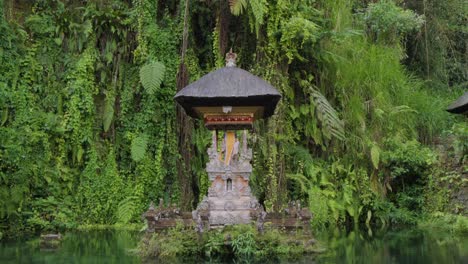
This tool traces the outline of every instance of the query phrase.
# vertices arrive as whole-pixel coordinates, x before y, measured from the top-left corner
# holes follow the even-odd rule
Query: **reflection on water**
[[[407,263],[416,264],[439,263],[443,264],[458,263],[468,263],[468,236],[461,237],[453,235],[449,233],[439,232],[432,230],[407,229],[405,230],[380,232],[380,234],[370,236],[365,232],[352,232],[345,234],[338,232],[328,236],[328,249],[326,253],[319,256],[315,259],[315,263],[380,263],[384,264],[388,263]]]
[[[140,263],[139,258],[128,253],[129,249],[135,248],[139,237],[139,233],[124,231],[98,231],[68,232],[63,238],[58,248],[54,250],[41,249],[37,240],[33,241],[21,241],[0,243],[0,263],[4,264],[23,263],[110,263]]]
[[[445,264],[456,263],[468,263],[468,237],[458,237],[445,233],[431,231],[409,230],[391,231],[383,232],[369,236],[366,231],[361,233],[355,232],[344,233],[336,232],[318,235],[319,240],[328,248],[327,252],[315,257],[310,256],[294,261],[287,261],[282,263],[410,263],[441,263]],[[139,238],[139,234],[135,232],[121,231],[90,231],[88,232],[72,232],[65,235],[59,248],[51,251],[40,249],[38,241],[20,241],[0,243],[0,263],[112,263],[141,263],[140,258],[128,253],[129,249],[135,248]],[[242,261],[233,261],[230,263],[245,263]],[[184,264],[190,263],[192,261],[184,260]],[[200,263],[200,260],[193,260],[193,263]],[[262,260],[262,264],[268,263]],[[158,261],[151,261],[152,264]]]

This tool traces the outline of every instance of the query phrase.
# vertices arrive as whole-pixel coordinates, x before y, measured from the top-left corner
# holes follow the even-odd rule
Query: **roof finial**
[[[236,66],[236,62],[237,54],[232,52],[232,46],[230,50],[227,54],[226,52],[226,65],[227,67],[231,67]]]

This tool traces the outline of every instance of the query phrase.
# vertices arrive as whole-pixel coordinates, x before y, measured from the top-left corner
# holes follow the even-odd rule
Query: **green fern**
[[[330,139],[332,136],[340,140],[344,140],[345,136],[344,131],[344,124],[342,120],[338,116],[338,114],[334,108],[330,104],[326,98],[318,91],[312,88],[311,89],[311,94],[312,100],[315,106],[317,118],[321,121],[325,136]]]
[[[376,143],[374,143],[374,145],[373,143],[370,151],[371,157],[371,159],[372,163],[375,169],[378,169],[380,161],[380,149]]]
[[[103,126],[104,132],[107,132],[109,130],[114,114],[114,104],[115,98],[113,97],[108,98],[106,97],[105,103],[103,111]]]
[[[160,87],[161,83],[162,83],[165,71],[165,67],[162,63],[158,62],[152,62],[141,67],[140,72],[140,80],[145,90],[148,94],[154,94]]]
[[[229,4],[231,12],[233,15],[237,16],[243,13],[247,6],[247,0],[229,0]]]
[[[267,4],[266,0],[256,0],[254,1],[249,1],[253,15],[255,19],[255,30],[258,37],[260,27],[263,23],[265,17],[268,12]]]
[[[286,174],[287,178],[295,181],[298,182],[301,188],[301,192],[306,193],[309,191],[311,184],[310,180],[302,174],[297,173],[295,174]]]
[[[2,113],[2,117],[0,123],[1,126],[3,126],[6,122],[8,119],[8,108],[4,108]]]
[[[116,218],[117,216],[117,222],[120,223],[125,224],[129,223],[132,218],[133,217],[136,210],[136,205],[135,200],[136,202],[136,197],[134,196],[129,196],[121,201],[118,206],[117,211]]]
[[[132,140],[131,147],[131,156],[133,160],[137,162],[143,159],[144,155],[145,157],[148,141],[148,136],[145,134],[140,134],[140,135],[136,137]]]

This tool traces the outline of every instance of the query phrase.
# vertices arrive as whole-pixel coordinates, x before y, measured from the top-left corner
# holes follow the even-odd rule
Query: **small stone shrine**
[[[233,132],[227,132],[221,145],[221,152],[218,151],[217,137],[214,131],[212,145],[208,151],[210,161],[207,165],[206,169],[211,183],[208,193],[198,207],[196,213],[205,214],[209,213],[208,217],[210,226],[241,223],[250,223],[250,215],[252,210],[258,208],[258,200],[252,195],[249,183],[250,176],[252,169],[250,162],[252,155],[252,150],[247,147],[247,133],[243,130],[242,145]]]
[[[231,51],[226,56],[226,67],[220,69],[204,76],[200,79],[184,88],[176,94],[175,99],[191,117],[203,119],[206,127],[213,131],[212,144],[208,151],[210,159],[206,168],[211,184],[208,193],[193,214],[194,219],[208,219],[210,227],[222,226],[228,224],[246,224],[252,221],[251,215],[260,209],[257,199],[252,194],[249,184],[252,167],[250,163],[252,156],[252,151],[247,145],[247,128],[251,130],[254,120],[271,116],[281,96],[276,89],[266,82],[244,70],[237,68],[235,62],[237,55]],[[223,131],[224,136],[222,142],[218,145],[218,131]],[[236,134],[235,130],[243,130],[241,140]]]
[[[190,117],[204,120],[205,127],[212,131],[212,143],[208,151],[209,161],[205,167],[211,184],[208,193],[188,220],[187,213],[180,212],[174,208],[163,208],[162,203],[156,210],[152,204],[144,216],[148,221],[149,230],[156,230],[165,228],[175,225],[175,219],[181,220],[187,225],[194,222],[198,231],[202,232],[204,228],[214,228],[234,224],[246,224],[256,221],[258,230],[263,230],[263,222],[271,222],[273,226],[290,227],[307,227],[311,217],[310,211],[295,206],[283,214],[267,214],[251,191],[249,184],[252,168],[251,163],[252,151],[248,146],[248,130],[252,129],[254,120],[271,117],[281,96],[275,88],[260,78],[246,71],[236,67],[236,54],[231,51],[226,54],[226,66],[208,74],[179,91],[174,98]]]

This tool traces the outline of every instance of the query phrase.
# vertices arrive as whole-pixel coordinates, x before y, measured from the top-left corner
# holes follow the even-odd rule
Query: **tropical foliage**
[[[265,79],[278,89],[283,97],[274,116],[268,121],[258,120],[249,143],[254,147],[252,186],[256,195],[268,210],[282,211],[288,200],[301,200],[310,207],[315,216],[313,223],[318,227],[334,226],[381,225],[415,223],[423,214],[435,215],[466,212],[461,204],[450,212],[451,193],[467,185],[461,174],[466,168],[466,120],[444,112],[444,108],[467,88],[466,55],[466,13],[461,0],[435,1],[300,0],[175,1],[140,0],[76,1],[50,0],[30,1],[0,0],[0,237],[29,232],[73,228],[79,225],[140,222],[139,217],[151,201],[163,198],[168,203],[177,203],[187,210],[194,207],[208,189],[208,180],[204,168],[210,135],[200,122],[192,120],[176,109],[173,97],[182,86],[223,65],[224,54],[231,47],[239,55],[237,65]],[[246,232],[232,245],[236,255],[250,255],[251,238]],[[445,141],[441,154],[434,146]],[[451,163],[444,171],[437,169]]]

